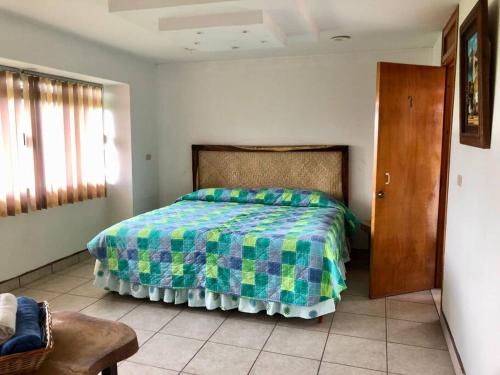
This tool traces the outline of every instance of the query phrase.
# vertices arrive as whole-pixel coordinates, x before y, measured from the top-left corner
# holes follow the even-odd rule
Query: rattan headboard
[[[220,187],[243,187],[247,188],[270,187],[281,187],[320,190],[348,203],[348,146],[245,146],[211,145],[192,145],[193,189]]]

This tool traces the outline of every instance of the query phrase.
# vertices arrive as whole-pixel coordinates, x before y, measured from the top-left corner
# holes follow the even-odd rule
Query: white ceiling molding
[[[269,14],[261,10],[232,13],[211,14],[196,16],[168,18],[159,19],[159,31],[168,33],[178,46],[190,52],[199,51],[206,52],[236,50],[247,50],[277,48],[282,48],[286,46],[288,40],[286,34],[282,31]]]
[[[166,18],[161,18],[159,21],[159,31],[195,30],[209,28],[235,26],[249,26],[264,23],[264,12],[257,10],[255,11],[249,11],[234,13],[210,14],[205,15],[184,17]]]
[[[201,5],[214,3],[233,2],[238,0],[108,0],[108,8],[109,12],[135,11],[140,10],[185,6]]]
[[[298,10],[301,16],[304,21],[308,31],[314,41],[318,40],[320,35],[320,31],[311,13],[310,2],[305,0],[296,0]]]

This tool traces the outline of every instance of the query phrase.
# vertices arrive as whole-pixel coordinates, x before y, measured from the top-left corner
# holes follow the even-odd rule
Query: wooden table
[[[133,329],[122,323],[95,318],[73,312],[56,312],[52,314],[54,343],[54,350],[35,375],[61,375],[65,374],[78,375],[97,375],[102,371],[102,375],[117,375],[117,363],[128,358],[137,352],[138,346],[136,334]]]

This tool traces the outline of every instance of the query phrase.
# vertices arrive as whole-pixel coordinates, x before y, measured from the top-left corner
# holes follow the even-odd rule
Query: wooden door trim
[[[457,6],[444,28],[442,34],[442,56],[441,65],[447,68],[452,66],[453,70],[453,83],[449,86],[446,81],[446,90],[452,90],[450,103],[446,103],[447,93],[445,90],[445,103],[443,125],[443,137],[441,159],[441,171],[439,200],[437,236],[435,287],[441,289],[443,278],[445,243],[447,214],[448,192],[451,144],[451,139],[453,116],[454,97],[456,81],[456,65],[458,41],[459,19],[459,8]],[[454,42],[450,44],[445,42],[450,39]]]

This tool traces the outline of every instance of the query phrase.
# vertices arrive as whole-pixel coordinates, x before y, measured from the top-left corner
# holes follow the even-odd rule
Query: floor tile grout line
[[[247,373],[248,374],[250,374],[255,365],[259,358],[264,348],[267,344],[270,338],[274,332],[281,318],[277,321],[276,321],[269,335],[265,341],[256,357]]]
[[[376,370],[372,368],[365,367],[352,365],[339,362],[335,362],[323,360],[322,362],[332,364],[359,369],[367,370],[372,371],[384,373],[384,371],[378,370]],[[391,375],[393,374],[395,373],[391,373]],[[387,373],[386,371],[385,373]]]
[[[197,355],[206,345],[209,341],[211,337],[215,334],[225,321],[228,319],[229,315],[231,315],[231,312],[230,312],[219,325],[205,341],[201,347],[200,347],[190,359],[183,367],[180,371],[179,373],[182,373],[184,370],[189,364]]]
[[[323,346],[323,348],[320,360],[316,374],[318,375],[320,371],[321,367],[321,362],[322,364],[324,356],[326,349],[326,347],[330,338],[330,333],[332,329],[334,320],[335,318],[335,312],[333,312],[332,315],[332,317],[327,334],[325,342]]]
[[[385,352],[386,358],[386,374],[389,374],[389,359],[388,340],[389,340],[388,335],[388,327],[387,308],[387,298],[385,298],[385,302],[384,306],[385,310],[385,338],[386,354]]]

